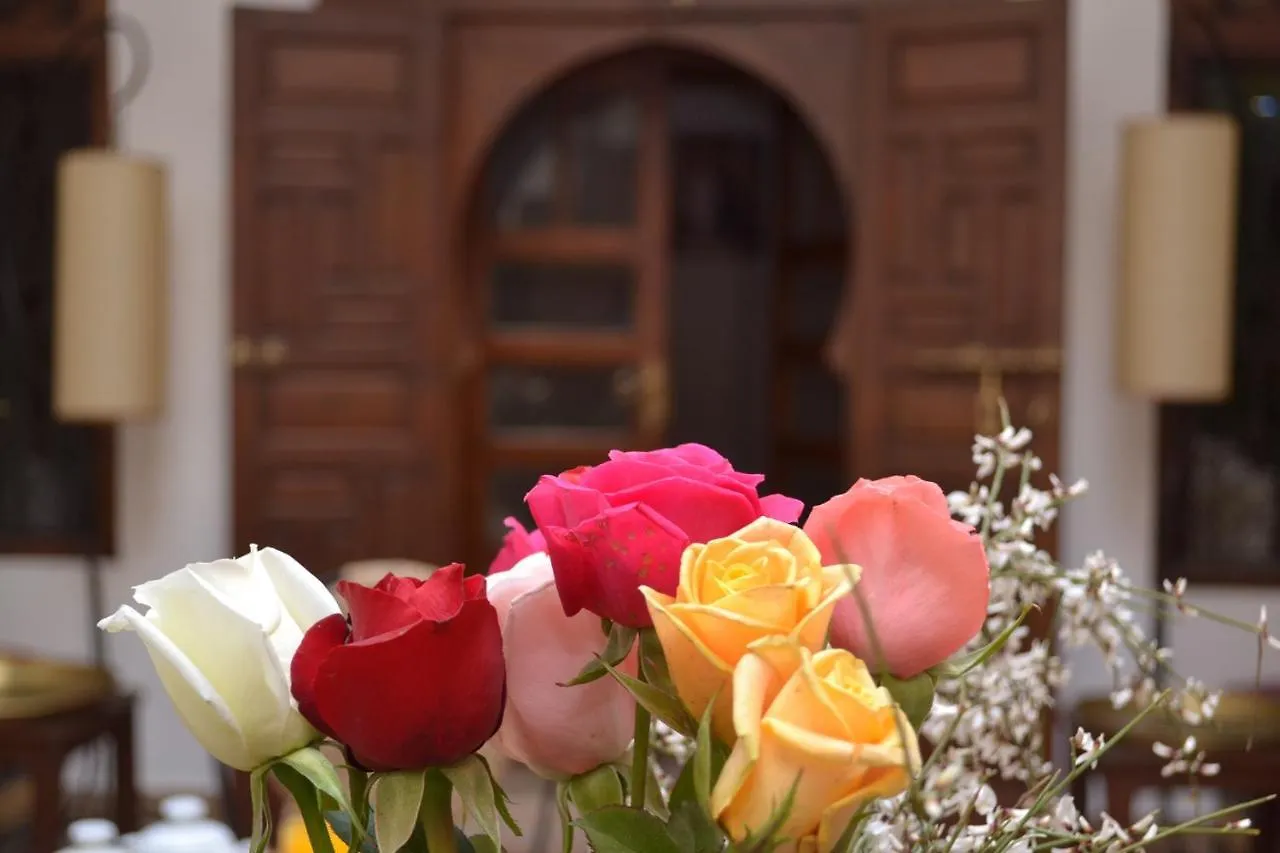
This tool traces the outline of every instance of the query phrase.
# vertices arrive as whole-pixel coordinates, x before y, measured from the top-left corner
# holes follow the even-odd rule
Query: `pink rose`
[[[969,525],[953,520],[940,487],[913,476],[894,476],[873,481],[859,480],[847,492],[813,508],[804,528],[827,564],[856,563],[863,568],[855,593],[837,605],[831,628],[831,645],[851,651],[876,671],[879,665],[864,625],[857,595],[865,601],[890,674],[906,679],[946,660],[975,636],[985,622],[989,597],[989,570],[983,541]]]
[[[535,553],[546,551],[546,543],[543,535],[537,528],[530,534],[518,520],[512,517],[508,517],[503,521],[508,530],[504,537],[502,547],[490,565],[488,574],[494,574],[509,570],[522,559]]]
[[[511,570],[487,577],[488,599],[498,611],[508,671],[506,705],[502,725],[489,745],[507,757],[524,764],[543,777],[561,779],[587,772],[619,758],[628,748],[633,734],[634,700],[612,677],[572,687],[559,686],[573,679],[595,655],[603,653],[607,640],[599,619],[585,612],[566,617],[557,595],[550,561],[545,553],[537,553],[520,561]],[[635,652],[620,667],[633,676],[636,670]]]
[[[643,585],[669,595],[676,590],[681,555],[686,545],[728,536],[763,515],[793,524],[804,507],[800,501],[777,494],[761,498],[757,490],[764,476],[737,472],[725,458],[703,445],[687,444],[648,452],[612,452],[602,465],[574,469],[557,476],[543,476],[526,499],[536,523],[545,536],[565,614],[573,615],[584,609],[620,624],[640,628],[653,624],[638,588]]]

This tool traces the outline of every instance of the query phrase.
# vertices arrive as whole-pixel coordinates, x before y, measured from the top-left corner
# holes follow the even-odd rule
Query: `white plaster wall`
[[[112,605],[129,599],[130,586],[194,560],[224,555],[229,539],[229,403],[225,354],[229,296],[229,0],[115,0],[114,7],[141,20],[150,37],[154,64],[146,87],[120,118],[120,144],[166,158],[171,168],[174,250],[170,395],[165,415],[154,424],[124,428],[120,436],[120,557],[107,568],[107,598]],[[1158,112],[1162,105],[1167,23],[1165,0],[1072,0],[1069,195],[1066,276],[1065,475],[1089,477],[1094,492],[1064,518],[1063,554],[1075,561],[1094,548],[1106,548],[1144,582],[1153,582],[1154,420],[1152,406],[1122,398],[1114,388],[1111,369],[1115,183],[1120,121],[1129,116]],[[83,578],[74,561],[10,557],[0,561],[0,646],[24,645],[49,654],[88,659],[93,631]],[[213,766],[171,713],[138,641],[118,636],[107,644],[111,660],[124,679],[147,692],[140,725],[141,773],[144,790],[213,789]],[[1216,684],[1236,683],[1253,677],[1250,644],[1210,625],[1177,625],[1172,635],[1185,667]],[[1257,591],[1216,592],[1204,602],[1252,619],[1265,599],[1280,615],[1280,594]],[[1107,685],[1096,660],[1080,656],[1067,700]],[[306,6],[309,0],[275,0],[274,6]],[[1273,655],[1269,672],[1280,675]]]
[[[195,560],[226,556],[230,524],[229,392],[226,353],[229,307],[230,10],[231,0],[112,0],[112,9],[138,19],[148,35],[152,70],[140,95],[118,117],[117,142],[124,149],[161,157],[169,164],[172,213],[172,286],[170,366],[167,407],[158,422],[119,430],[118,558],[106,567],[106,597],[110,607],[129,599],[131,586]],[[0,646],[24,645],[46,653],[86,660],[91,656],[92,615],[88,612],[85,579],[76,561],[12,558],[0,560]],[[108,639],[108,655],[119,676],[146,693],[139,728],[141,784],[147,790],[213,790],[213,764],[182,727],[166,701],[139,641],[127,635]],[[117,76],[126,74],[130,58],[121,41],[113,41],[112,64]],[[307,0],[276,0],[258,5],[305,7]]]

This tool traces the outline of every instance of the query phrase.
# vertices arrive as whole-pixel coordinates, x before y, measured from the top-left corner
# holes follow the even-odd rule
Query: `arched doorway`
[[[496,549],[509,515],[528,521],[522,499],[539,474],[601,460],[608,450],[698,441],[719,448],[742,470],[764,472],[769,486],[813,503],[847,486],[841,411],[845,393],[822,357],[850,270],[846,203],[821,145],[794,110],[769,86],[724,62],[692,51],[650,47],[583,67],[529,102],[503,130],[490,152],[472,200],[465,251],[464,315],[481,361],[469,392],[468,470],[477,487],[469,499],[468,553],[478,560]]]

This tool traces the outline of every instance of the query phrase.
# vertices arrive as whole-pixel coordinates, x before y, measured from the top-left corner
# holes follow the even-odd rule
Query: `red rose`
[[[349,582],[340,582],[338,590],[349,606],[349,619],[335,613],[309,628],[292,661],[292,690],[302,714],[319,730],[347,746],[355,759],[368,770],[387,771],[452,765],[479,749],[500,727],[505,701],[505,670],[500,627],[496,611],[487,599],[484,576],[464,577],[461,563],[440,568],[426,581],[388,575],[372,588]]]
[[[510,517],[503,520],[508,531],[503,540],[503,545],[487,571],[490,575],[508,570],[521,560],[533,554],[546,551],[546,543],[543,534],[536,529],[530,534],[517,519]]]
[[[723,456],[700,444],[688,444],[649,452],[611,452],[605,464],[542,477],[526,499],[538,527],[544,535],[563,609],[569,617],[583,610],[631,627],[649,627],[653,623],[638,588],[643,585],[673,595],[678,582],[680,556],[687,545],[730,535],[763,515],[792,524],[804,508],[800,501],[779,495],[761,498],[757,490],[764,476],[737,472]]]

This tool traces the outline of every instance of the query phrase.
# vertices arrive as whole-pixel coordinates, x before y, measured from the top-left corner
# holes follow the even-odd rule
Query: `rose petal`
[[[634,702],[623,687],[610,677],[570,688],[558,686],[576,676],[593,655],[602,653],[607,642],[597,617],[586,613],[566,618],[557,595],[548,565],[541,584],[513,599],[504,623],[504,648],[508,672],[507,709],[497,739],[499,746],[511,757],[549,778],[569,778],[618,759],[632,740]],[[634,677],[637,659],[634,652],[618,668]]]
[[[645,483],[614,493],[609,499],[616,505],[638,503],[649,507],[687,535],[690,542],[704,542],[733,533],[759,516],[758,507],[748,496],[715,484],[698,482],[682,478],[668,478]]]
[[[411,594],[407,601],[423,618],[438,622],[443,622],[454,617],[463,605],[464,600],[474,598],[477,590],[483,590],[484,578],[476,578],[476,582],[470,585],[470,596],[464,580],[464,566],[459,563],[454,563],[438,569]]]
[[[454,618],[440,624],[425,619],[397,634],[367,643],[334,647],[322,661],[314,683],[314,698],[319,717],[331,726],[361,764],[374,772],[452,765],[476,750],[495,733],[501,721],[504,702],[505,678],[501,634],[495,609],[486,599],[465,602]]]
[[[369,587],[350,581],[340,581],[337,586],[339,593],[347,603],[351,622],[351,641],[357,643],[363,642],[396,632],[416,623],[422,618],[411,604],[390,593],[376,587]]]
[[[969,528],[939,514],[936,505],[910,494],[905,498],[870,490],[846,495],[846,500],[820,512],[817,507],[804,527],[829,563],[843,558],[862,567],[858,590],[871,615],[885,666],[896,676],[907,679],[941,662],[964,646],[980,629],[986,617],[989,594],[989,572],[983,541]],[[877,661],[856,600],[847,597],[837,605],[831,628],[831,644],[847,649],[876,667]]]
[[[565,477],[554,477],[544,475],[526,496],[525,500],[537,527],[545,533],[546,527],[553,526],[572,528],[582,521],[591,518],[607,509],[609,504],[598,491],[579,485]]]
[[[314,726],[327,736],[336,740],[337,736],[319,713],[315,699],[315,684],[321,665],[331,651],[343,645],[348,636],[349,630],[345,618],[339,613],[319,621],[308,630],[291,663],[292,692],[301,713]]]
[[[680,556],[688,542],[688,536],[646,505],[632,504],[608,510],[573,530],[545,527],[550,555],[562,604],[566,615],[571,616],[585,608],[600,616],[631,627],[649,627],[651,621],[638,587],[646,585],[665,593],[673,593],[678,582]]]
[[[804,501],[779,494],[772,494],[760,498],[761,512],[767,517],[788,523],[795,523],[804,511]]]

